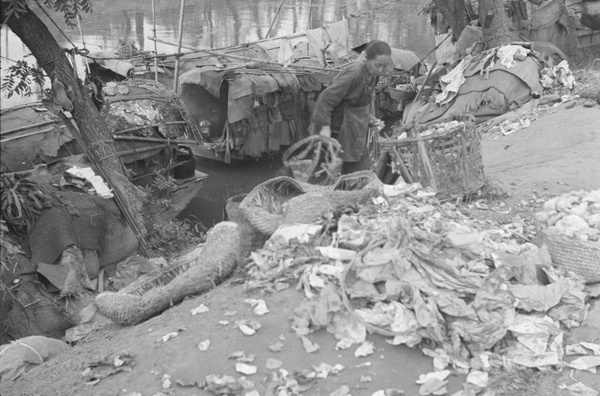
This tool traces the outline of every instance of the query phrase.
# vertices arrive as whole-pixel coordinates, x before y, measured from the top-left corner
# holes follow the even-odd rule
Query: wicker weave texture
[[[380,142],[383,151],[388,150],[396,161],[402,160],[414,182],[420,182],[423,187],[433,187],[437,190],[438,198],[443,199],[467,195],[474,193],[482,187],[485,180],[481,152],[481,138],[475,127],[474,119],[470,116],[455,116],[449,119],[413,127],[413,131],[417,134],[433,125],[449,122],[454,120],[464,122],[464,127],[454,129],[441,135],[437,134],[400,140],[385,139]]]
[[[240,236],[237,224],[230,222],[221,222],[216,225],[208,232],[206,242],[201,251],[183,256],[173,264],[177,267],[184,267],[189,265],[189,269],[174,278],[167,279],[158,286],[145,291],[141,296],[118,292],[118,293],[105,292],[97,295],[94,303],[101,313],[119,325],[131,325],[143,322],[167,309],[173,304],[181,302],[185,297],[207,291],[230,275],[239,260],[240,248]],[[153,283],[157,280],[152,276],[149,282]]]
[[[382,184],[373,172],[363,171],[340,177],[335,184],[328,186],[317,186],[297,181],[288,177],[278,177],[265,182],[257,186],[244,198],[239,207],[255,229],[266,235],[272,235],[282,224],[303,223],[311,223],[318,220],[322,215],[348,205],[361,203],[381,190]]]
[[[563,235],[549,232],[546,230],[540,230],[542,237],[548,248],[553,264],[560,268],[575,272],[583,277],[586,283],[593,283],[600,282],[600,242],[585,241],[573,238]]]

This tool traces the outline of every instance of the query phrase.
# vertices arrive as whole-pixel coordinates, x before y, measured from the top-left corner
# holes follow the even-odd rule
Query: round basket
[[[313,135],[301,140],[293,145],[284,153],[282,158],[284,165],[291,168],[296,180],[307,183],[317,177],[325,178],[326,182],[338,176],[340,172],[342,163],[339,157],[341,152],[341,145],[334,139],[318,135]]]
[[[577,273],[584,278],[586,284],[600,282],[600,242],[586,241],[571,237],[561,234],[550,232],[546,229],[538,226],[538,231],[548,248],[553,264],[560,268]]]
[[[283,218],[283,203],[294,197],[304,194],[304,190],[296,180],[288,177],[282,176],[267,181],[257,186],[240,202],[239,207],[253,227],[262,233],[270,236],[279,226]]]

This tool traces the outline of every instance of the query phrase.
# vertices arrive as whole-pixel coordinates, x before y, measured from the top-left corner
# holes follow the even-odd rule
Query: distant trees
[[[479,21],[483,31],[483,39],[486,43],[488,48],[497,46],[507,44],[518,39],[518,36],[511,30],[512,26],[512,22],[507,13],[504,0],[478,0],[478,11]],[[438,10],[452,29],[454,38],[458,39],[462,31],[469,23],[469,16],[467,12],[468,5],[472,0],[432,0]]]

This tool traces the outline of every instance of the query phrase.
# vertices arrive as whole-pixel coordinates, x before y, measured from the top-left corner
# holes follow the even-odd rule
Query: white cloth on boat
[[[321,28],[309,30],[305,33],[309,43],[309,49],[310,53],[318,58],[322,66],[325,66],[325,54],[331,59],[336,60],[340,57],[346,55],[348,52],[348,31],[347,20],[343,18],[343,20]]]
[[[453,69],[446,75],[440,78],[440,82],[442,86],[443,91],[437,95],[435,100],[437,105],[443,105],[449,103],[454,99],[465,80],[464,71],[471,61],[472,56],[468,55]]]
[[[500,47],[497,52],[497,56],[500,60],[501,64],[508,68],[513,68],[516,64],[516,60],[523,60],[527,55],[531,51],[519,45],[506,45]]]
[[[79,168],[75,166],[67,170],[67,172],[75,176],[87,179],[91,183],[95,190],[96,194],[106,199],[113,198],[113,194],[110,189],[103,180],[101,176],[95,174],[91,167]]]
[[[292,47],[291,40],[288,38],[282,38],[278,54],[278,62],[282,64],[286,67],[290,64],[293,59],[294,51]]]

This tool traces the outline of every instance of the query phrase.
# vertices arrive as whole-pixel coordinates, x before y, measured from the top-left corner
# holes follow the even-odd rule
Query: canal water
[[[347,18],[351,44],[358,45],[373,39],[380,39],[389,42],[393,47],[413,50],[421,56],[427,55],[434,46],[433,31],[426,16],[419,13],[429,0],[284,0],[269,37],[281,36],[329,24]],[[279,7],[281,0],[186,0],[184,13],[183,44],[201,48],[217,48],[265,38]],[[94,14],[84,14],[81,30],[86,47],[91,51],[113,51],[121,41],[134,42],[140,50],[155,51],[155,43],[146,37],[153,35],[153,24],[150,0],[92,0]],[[197,169],[209,175],[205,185],[180,216],[197,219],[208,228],[222,219],[225,200],[230,196],[247,192],[257,184],[274,176],[280,166],[276,160],[230,165],[199,161]],[[156,37],[172,42],[177,40],[180,2],[173,0],[155,0],[156,14]],[[16,36],[5,27],[1,32],[0,43],[2,68],[1,73],[2,79],[12,61],[24,59],[34,64],[33,57]],[[48,21],[46,16],[38,12],[62,45],[69,46],[69,40],[79,47],[83,46],[80,30],[67,28],[62,21],[62,16],[51,12],[53,18],[62,29],[68,39]],[[26,98],[15,96],[7,99],[3,93],[1,104],[3,108],[39,99],[39,94]],[[158,53],[174,53],[174,47],[163,44],[156,44]]]

